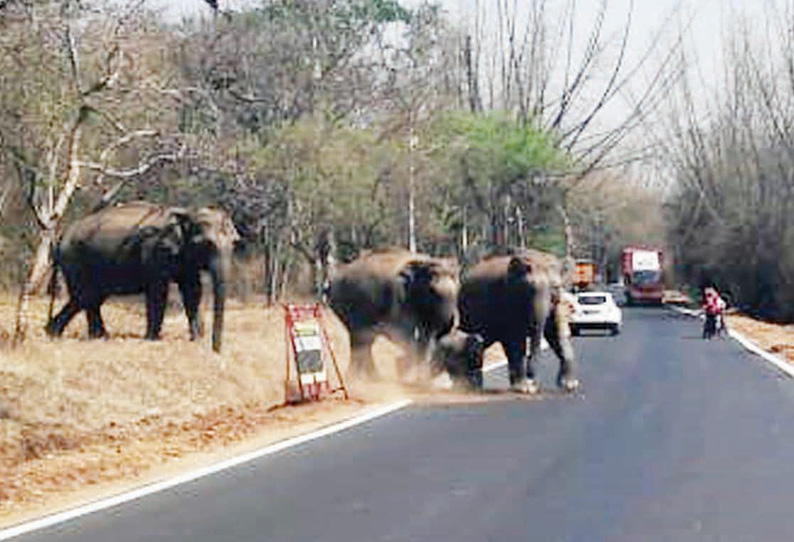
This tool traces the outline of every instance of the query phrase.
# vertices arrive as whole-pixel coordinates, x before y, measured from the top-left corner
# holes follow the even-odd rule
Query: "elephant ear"
[[[433,278],[430,269],[429,262],[420,260],[412,260],[403,266],[400,272],[400,275],[404,280],[412,282],[421,280],[428,281]]]
[[[512,256],[508,264],[507,274],[509,279],[518,279],[520,280],[528,274],[532,272],[532,265],[523,258],[516,256]]]
[[[182,230],[189,226],[190,221],[190,215],[188,210],[181,207],[170,207],[166,210],[168,223]]]
[[[472,333],[467,336],[466,341],[466,351],[469,352],[479,351],[483,350],[484,346],[484,339],[481,334],[476,333]]]
[[[196,233],[197,226],[190,213],[187,209],[179,207],[172,207],[168,209],[167,227],[166,225],[163,231],[163,237],[168,237],[175,246],[183,247],[187,245],[189,241]]]
[[[145,261],[155,261],[170,265],[175,262],[183,248],[186,235],[181,209],[175,208],[168,208],[146,204],[153,210],[142,220],[138,220],[134,232],[126,242],[140,246],[141,256]],[[128,207],[143,207],[143,203],[136,203]]]

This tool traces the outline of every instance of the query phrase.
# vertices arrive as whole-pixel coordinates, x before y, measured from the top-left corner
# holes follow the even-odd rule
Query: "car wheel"
[[[614,324],[611,328],[611,335],[618,335],[620,332],[620,325],[618,324]]]
[[[572,336],[578,336],[580,332],[579,328],[575,326],[570,326],[570,331]]]

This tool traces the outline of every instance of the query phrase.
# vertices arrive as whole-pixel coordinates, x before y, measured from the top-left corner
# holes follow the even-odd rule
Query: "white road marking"
[[[339,432],[404,408],[413,403],[412,399],[405,399],[373,410],[362,415],[327,427],[314,432],[288,439],[237,457],[133,490],[35,520],[17,525],[0,531],[0,541],[6,540],[72,520],[87,515],[104,510],[141,498],[214,474],[313,440]],[[483,368],[483,372],[487,373],[507,365],[507,360],[503,359],[490,364]],[[542,347],[546,347],[545,342]]]
[[[212,465],[105,499],[5,529],[0,531],[0,542],[5,540],[49,527],[93,513],[104,510],[208,476],[316,439],[336,433],[404,408],[414,402],[408,398],[372,410],[359,416],[324,428],[317,431],[285,440],[255,451]]]
[[[503,359],[498,361],[497,361],[490,364],[484,367],[483,368],[483,373],[487,373],[500,368],[506,366],[508,363],[507,359]]]
[[[729,336],[738,342],[747,349],[765,359],[790,376],[794,378],[794,369],[790,363],[764,350],[742,334],[729,328],[728,330]]]

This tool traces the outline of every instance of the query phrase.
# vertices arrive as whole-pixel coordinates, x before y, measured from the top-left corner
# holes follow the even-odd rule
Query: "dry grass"
[[[30,335],[24,347],[13,351],[6,345],[0,353],[0,525],[51,507],[59,507],[62,495],[94,486],[113,492],[115,481],[152,476],[152,470],[195,452],[211,452],[251,439],[272,441],[352,415],[368,405],[406,395],[401,386],[385,383],[374,386],[348,381],[354,400],[344,402],[336,396],[316,405],[278,408],[284,402],[285,350],[283,312],[279,307],[266,308],[260,303],[228,303],[223,354],[212,353],[208,338],[196,343],[187,340],[186,319],[178,307],[168,308],[161,342],[142,341],[145,324],[143,304],[137,300],[109,302],[102,307],[109,340],[88,340],[84,316],[80,315],[69,325],[63,339],[51,340],[43,334],[48,300],[34,300]],[[329,332],[344,373],[349,357],[346,330],[330,313],[326,313]],[[384,374],[394,376],[395,360],[403,351],[386,341],[376,342],[375,357]],[[8,295],[0,299],[0,337],[7,338],[12,331],[15,299]]]
[[[734,314],[726,316],[727,325],[749,338],[759,346],[764,349],[780,356],[790,363],[794,363],[794,325],[783,325],[759,321],[743,315]]]

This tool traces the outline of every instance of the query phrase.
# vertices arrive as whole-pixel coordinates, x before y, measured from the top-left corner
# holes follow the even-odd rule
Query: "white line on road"
[[[487,373],[505,366],[508,364],[507,359],[504,359],[497,361],[490,364],[484,367],[483,368],[483,373]]]
[[[2,541],[61,523],[166,490],[170,488],[208,476],[307,442],[342,431],[401,409],[412,403],[409,398],[371,410],[359,416],[304,435],[285,440],[255,451],[219,463],[108,498],[36,520],[5,529],[0,531],[0,541]]]
[[[410,399],[405,399],[373,410],[362,415],[327,427],[314,432],[288,439],[234,458],[130,491],[28,522],[17,525],[0,531],[0,541],[6,540],[72,520],[96,512],[104,510],[202,478],[316,439],[336,433],[404,408],[414,402]],[[490,364],[482,369],[485,373],[508,365],[505,359]]]

